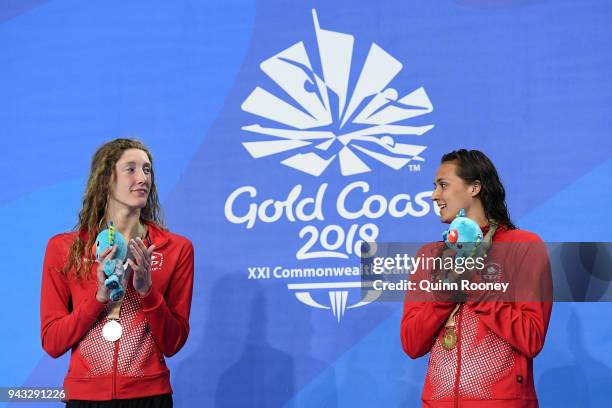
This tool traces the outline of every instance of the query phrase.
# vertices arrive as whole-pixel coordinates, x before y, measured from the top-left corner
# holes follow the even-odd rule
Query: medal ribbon
[[[115,302],[109,302],[109,311],[107,315],[107,324],[111,321],[115,321],[119,323],[120,321],[120,314],[123,301],[125,297],[125,292],[121,299]],[[148,235],[146,228],[142,233],[143,237],[143,240],[145,240],[147,246],[150,246],[150,239]],[[123,266],[127,271],[127,259],[126,262]]]
[[[497,221],[493,220],[489,220],[490,227],[482,243],[482,246],[479,248],[480,256],[484,256],[492,246],[492,239],[499,225]],[[445,331],[454,331],[455,325],[455,317],[458,311],[463,303],[457,303],[448,318],[445,324]]]
[[[455,326],[455,316],[459,309],[462,304],[463,303],[457,303],[451,313],[446,322],[445,327],[446,328],[454,328]]]

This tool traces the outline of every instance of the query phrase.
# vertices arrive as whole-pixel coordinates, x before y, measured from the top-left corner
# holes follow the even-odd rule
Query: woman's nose
[[[146,174],[145,174],[144,170],[141,170],[136,172],[136,177],[138,182],[145,182],[147,178]]]
[[[439,199],[439,192],[437,186],[432,193],[431,197],[432,201],[435,201]]]

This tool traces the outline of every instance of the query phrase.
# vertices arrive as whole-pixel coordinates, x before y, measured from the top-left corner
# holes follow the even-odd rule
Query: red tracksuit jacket
[[[513,261],[503,267],[511,266],[509,273],[523,275],[522,279],[528,279],[528,290],[544,302],[480,302],[468,301],[462,304],[455,317],[458,344],[451,350],[445,350],[440,343],[446,321],[455,306],[455,302],[437,301],[435,295],[427,301],[419,296],[418,301],[410,300],[411,293],[407,293],[401,325],[401,340],[404,351],[413,359],[430,353],[428,369],[422,394],[423,407],[504,408],[528,408],[539,407],[534,386],[532,360],[542,349],[550,318],[552,285],[546,248],[538,236],[527,231],[511,230],[501,226],[493,237],[493,251],[497,242],[509,242],[514,255]],[[426,256],[437,256],[443,243],[433,243],[420,250]],[[419,269],[411,279],[429,279],[430,271]]]
[[[96,271],[97,263],[93,263],[89,279],[78,281],[70,270],[66,276],[59,272],[67,262],[69,248],[76,236],[76,232],[59,234],[49,240],[44,260],[41,294],[41,336],[43,349],[55,359],[71,349],[70,365],[64,383],[66,399],[85,400],[104,400],[136,398],[171,393],[168,370],[163,356],[171,356],[178,352],[186,341],[189,331],[189,320],[193,282],[194,251],[191,242],[183,237],[160,229],[153,224],[149,224],[149,240],[157,247],[152,255],[152,288],[145,297],[140,297],[134,289],[130,278],[120,313],[120,319],[123,330],[122,338],[114,342],[106,341],[102,335],[102,329],[109,311],[108,306],[97,301],[95,295],[97,288]],[[88,236],[83,231],[81,237],[84,241]],[[95,253],[87,255],[95,258]]]

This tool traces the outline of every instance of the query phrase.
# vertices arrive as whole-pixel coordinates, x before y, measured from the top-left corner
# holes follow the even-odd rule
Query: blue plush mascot
[[[124,265],[127,255],[127,246],[126,241],[122,234],[116,230],[111,220],[108,228],[100,232],[96,239],[96,256],[99,264],[101,262],[100,255],[108,248],[116,245],[117,249],[113,258],[105,261],[103,267],[106,278],[105,282],[105,286],[111,290],[110,297],[111,301],[117,301],[121,299],[125,291],[124,278],[125,272]]]
[[[443,233],[443,238],[447,247],[455,251],[456,255],[455,258],[463,257],[471,257],[475,255],[483,239],[483,234],[478,224],[473,220],[465,216],[465,210],[461,209],[449,226],[448,230]]]

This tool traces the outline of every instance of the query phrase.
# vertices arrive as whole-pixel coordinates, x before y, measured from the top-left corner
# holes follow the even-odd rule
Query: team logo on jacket
[[[416,139],[432,129],[435,125],[411,126],[408,120],[434,111],[424,87],[419,88],[401,96],[399,90],[389,86],[404,65],[376,43],[372,43],[354,88],[349,89],[349,77],[351,73],[354,39],[352,35],[320,28],[316,10],[312,10],[318,50],[307,52],[303,40],[260,63],[260,68],[282,89],[274,93],[257,86],[241,105],[242,110],[257,116],[263,120],[241,128],[255,135],[257,140],[241,143],[251,156],[256,159],[276,155],[284,165],[314,176],[320,176],[334,161],[338,161],[341,174],[347,176],[368,172],[372,170],[364,160],[381,163],[395,170],[400,170],[410,163],[424,161],[419,155],[427,148],[420,143],[415,143]],[[321,71],[314,70],[311,58],[319,57]],[[420,166],[412,164],[412,171]]]
[[[152,273],[154,271],[161,270],[163,266],[164,258],[162,253],[160,252],[156,252],[154,251],[151,255],[151,269]]]
[[[480,278],[485,282],[499,282],[501,278],[501,272],[502,270],[500,265],[496,263],[487,263],[483,269],[480,273]]]

